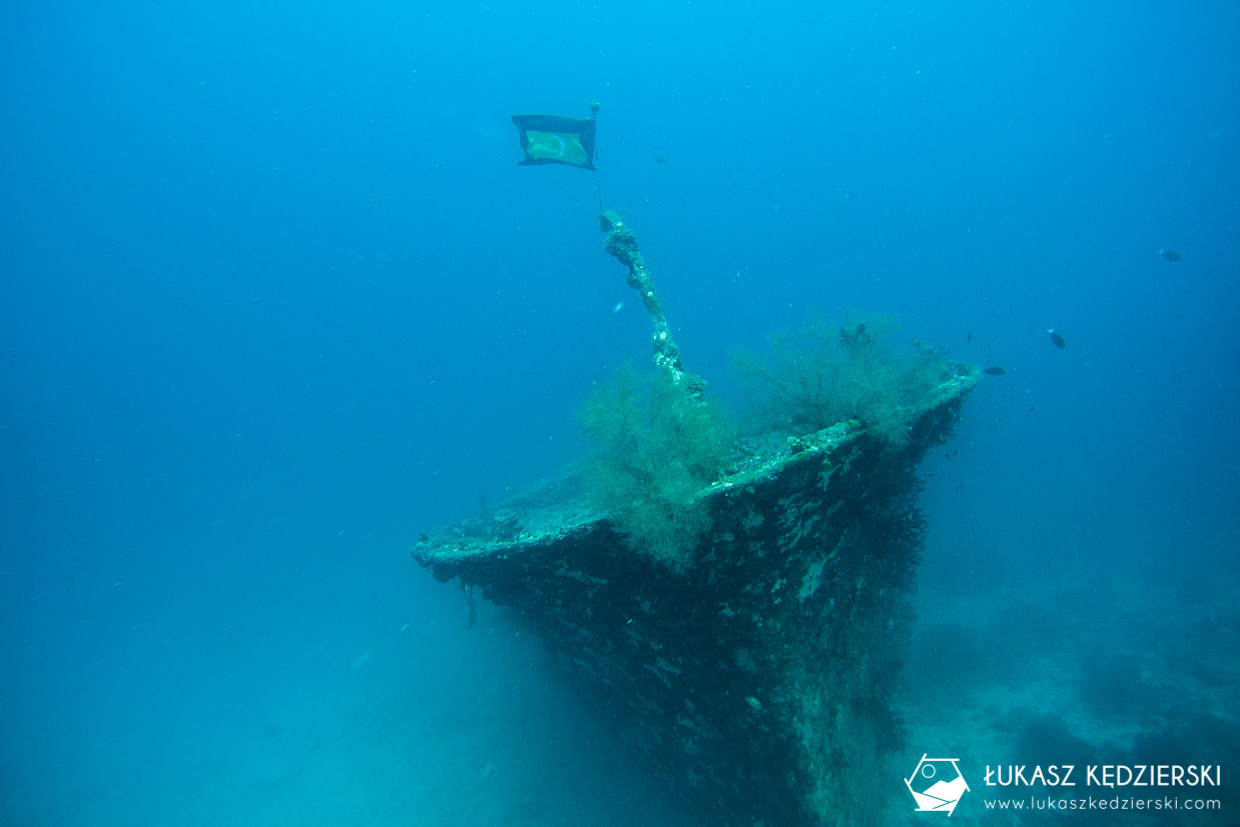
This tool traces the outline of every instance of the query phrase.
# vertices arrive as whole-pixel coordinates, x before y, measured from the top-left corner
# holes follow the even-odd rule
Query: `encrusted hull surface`
[[[523,498],[496,512],[485,532],[448,528],[415,545],[413,556],[442,582],[456,577],[494,603],[515,609],[536,631],[634,756],[709,823],[796,827],[872,823],[883,807],[883,756],[899,743],[899,726],[890,709],[907,628],[906,599],[924,535],[915,468],[927,449],[947,439],[963,402],[981,376],[975,367],[964,365],[921,408],[908,445],[893,451],[854,424],[842,424],[797,440],[769,456],[751,456],[739,473],[701,493],[711,507],[712,529],[701,541],[689,570],[678,574],[631,550],[604,515],[591,514],[572,478]]]

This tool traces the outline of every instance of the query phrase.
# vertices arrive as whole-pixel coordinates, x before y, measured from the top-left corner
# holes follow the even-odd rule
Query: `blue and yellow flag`
[[[534,165],[556,163],[592,170],[596,169],[593,164],[595,136],[595,118],[577,119],[548,115],[513,115],[512,120],[518,130],[520,142],[526,156],[517,163],[523,165]]]

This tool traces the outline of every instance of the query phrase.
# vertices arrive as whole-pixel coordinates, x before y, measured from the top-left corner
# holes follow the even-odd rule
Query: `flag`
[[[526,155],[518,164],[529,165],[560,163],[590,170],[596,169],[593,164],[595,135],[595,118],[577,119],[548,115],[513,115],[512,120],[518,130],[520,143]]]

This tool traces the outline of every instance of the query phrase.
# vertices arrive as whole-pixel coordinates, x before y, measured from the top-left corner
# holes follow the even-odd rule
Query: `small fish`
[[[971,343],[972,339],[972,334],[973,333],[969,332],[966,339],[967,343]]]
[[[853,331],[850,331],[845,328],[841,328],[839,334],[840,346],[846,350],[855,350],[860,346],[864,346],[869,343],[869,339],[864,337],[866,329],[866,325],[862,323],[857,325]]]
[[[624,302],[620,301],[614,306],[612,310],[613,314],[618,314],[622,310],[624,306]]]
[[[1058,333],[1053,329],[1048,329],[1051,342],[1058,348],[1066,348],[1066,342],[1063,336]]]
[[[656,160],[659,163],[665,163],[665,158],[661,157],[657,157]]]
[[[1005,374],[1006,372],[1004,368],[997,366],[991,366],[984,369],[983,373],[993,376],[997,376]]]
[[[1178,251],[1167,249],[1163,249],[1159,251],[1160,255],[1169,261],[1178,262],[1182,260],[1182,256]]]

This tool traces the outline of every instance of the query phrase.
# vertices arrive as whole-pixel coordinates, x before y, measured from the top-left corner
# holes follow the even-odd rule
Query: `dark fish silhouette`
[[[970,331],[967,335],[967,343],[971,343],[972,338],[972,334]]]
[[[1064,338],[1052,328],[1048,330],[1051,341],[1056,347],[1061,349],[1066,347],[1066,342]]]
[[[659,163],[665,163],[665,158],[661,157],[657,157],[656,160]]]
[[[1182,257],[1180,253],[1174,250],[1167,249],[1163,249],[1158,252],[1166,259],[1173,262],[1181,261]]]
[[[853,331],[850,331],[845,328],[840,328],[839,335],[840,346],[846,350],[855,350],[868,344],[869,338],[864,336],[866,329],[866,325],[862,323],[857,325]]]
[[[1004,368],[997,366],[991,366],[984,369],[983,373],[993,376],[1003,375],[1006,372]]]

